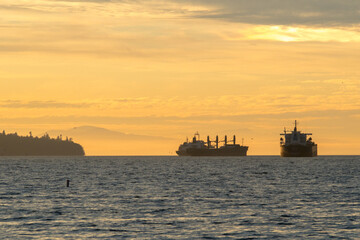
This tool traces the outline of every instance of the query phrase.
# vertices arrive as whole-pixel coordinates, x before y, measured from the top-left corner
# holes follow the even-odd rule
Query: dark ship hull
[[[222,147],[217,149],[215,148],[210,148],[212,149],[206,148],[191,148],[187,149],[184,151],[177,151],[176,153],[180,156],[246,156],[247,154],[248,147],[246,146],[237,146],[235,147]]]
[[[317,146],[316,144],[312,145],[297,145],[293,144],[295,145],[281,145],[281,157],[313,157],[317,156]]]

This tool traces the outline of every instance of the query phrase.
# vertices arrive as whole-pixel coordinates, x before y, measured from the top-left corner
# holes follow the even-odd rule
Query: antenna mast
[[[195,138],[197,135],[198,139],[196,140],[200,140],[200,135],[198,131],[195,133]]]

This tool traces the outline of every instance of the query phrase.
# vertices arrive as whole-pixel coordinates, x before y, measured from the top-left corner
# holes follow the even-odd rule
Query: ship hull
[[[316,144],[314,145],[281,145],[281,157],[316,157],[317,155],[317,146]]]
[[[185,151],[177,151],[176,153],[180,156],[246,156],[247,154],[248,147],[244,146],[240,146],[242,147],[235,148],[211,149],[206,148],[204,149],[198,149],[194,148],[188,149]]]

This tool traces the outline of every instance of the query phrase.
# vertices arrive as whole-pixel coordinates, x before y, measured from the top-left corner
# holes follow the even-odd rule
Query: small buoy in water
[[[69,187],[70,181],[71,180],[67,180],[66,186]]]

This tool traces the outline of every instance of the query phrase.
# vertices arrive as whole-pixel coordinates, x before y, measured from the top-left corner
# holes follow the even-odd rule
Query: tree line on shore
[[[76,143],[70,138],[66,137],[63,141],[62,135],[57,136],[56,138],[51,138],[46,132],[42,137],[33,136],[31,131],[28,136],[19,136],[16,132],[14,133],[6,134],[4,130],[3,132],[0,132],[0,155],[3,156],[64,156],[85,155],[84,149],[80,144]]]

